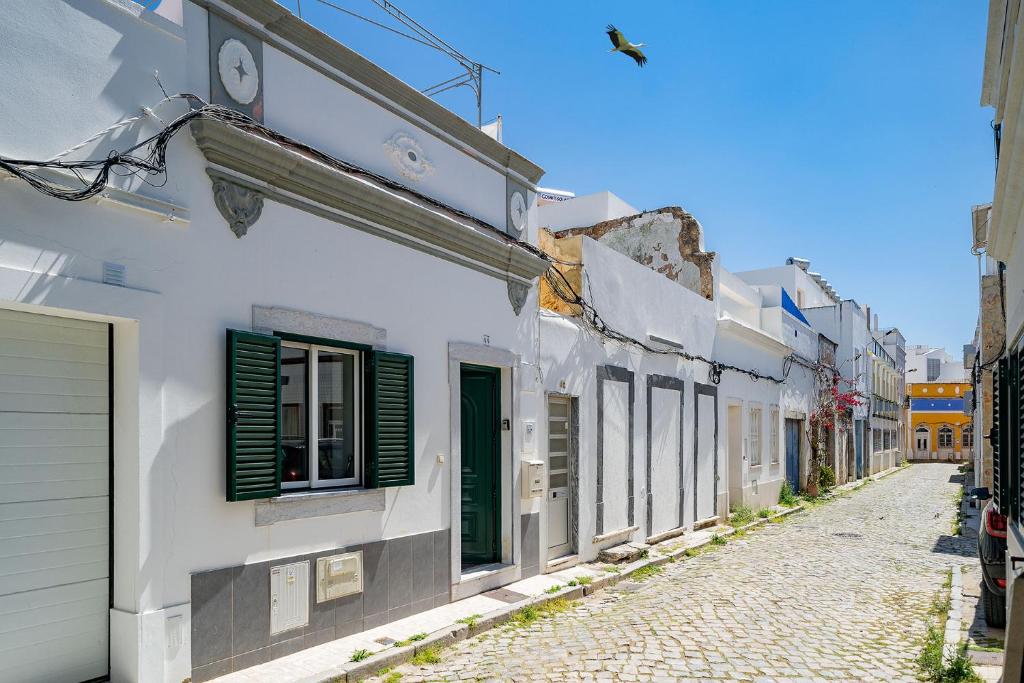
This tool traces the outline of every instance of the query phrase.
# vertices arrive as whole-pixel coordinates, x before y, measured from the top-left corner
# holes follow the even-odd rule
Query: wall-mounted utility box
[[[541,497],[544,492],[544,464],[542,461],[530,460],[522,460],[522,498],[532,498]]]
[[[271,633],[275,634],[308,625],[309,607],[309,561],[303,561],[286,565],[272,566],[270,570],[271,606]]]
[[[362,592],[363,588],[362,559],[362,551],[325,557],[317,558],[317,602],[319,603],[349,595]]]

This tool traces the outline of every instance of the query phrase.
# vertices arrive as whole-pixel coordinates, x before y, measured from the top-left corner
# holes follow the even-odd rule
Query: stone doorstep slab
[[[509,621],[515,613],[527,606],[539,606],[558,599],[578,599],[619,583],[646,565],[660,566],[683,556],[687,549],[703,547],[713,542],[713,534],[685,544],[668,554],[637,559],[621,567],[620,572],[594,577],[588,570],[588,565],[580,565],[545,576],[568,581],[579,576],[592,576],[592,582],[586,585],[565,586],[555,593],[538,595],[491,610],[475,620],[472,629],[466,623],[455,623],[430,632],[423,640],[398,648],[393,647],[384,649],[359,662],[344,662],[307,676],[291,679],[291,683],[354,683],[376,675],[381,669],[392,668],[408,662],[418,653],[429,648],[443,648],[469,637],[473,637]],[[764,519],[759,519],[741,528],[748,529],[762,525],[773,519],[788,516],[804,509],[800,504]],[[725,528],[717,534],[723,538],[734,534],[737,529]],[[636,544],[641,551],[649,549],[645,544]],[[514,591],[517,582],[504,587]]]
[[[601,550],[598,555],[598,560],[603,562],[616,563],[635,560],[648,550],[647,544],[629,542]]]

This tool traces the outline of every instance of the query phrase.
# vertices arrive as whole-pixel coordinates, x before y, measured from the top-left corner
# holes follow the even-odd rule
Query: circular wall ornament
[[[418,142],[408,134],[400,132],[391,137],[384,145],[394,165],[401,175],[415,181],[419,181],[431,174],[434,170],[434,166],[427,158]]]
[[[239,40],[231,38],[224,41],[219,50],[218,57],[218,69],[220,79],[228,95],[238,103],[244,105],[249,105],[255,99],[259,89],[259,76],[255,61],[249,49]]]
[[[516,231],[521,235],[527,224],[527,206],[525,198],[521,192],[516,191],[511,194],[509,202],[509,209],[511,222]]]

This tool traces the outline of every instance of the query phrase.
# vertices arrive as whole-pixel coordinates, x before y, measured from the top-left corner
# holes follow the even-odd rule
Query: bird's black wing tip
[[[615,26],[611,24],[608,24],[606,28],[606,32],[610,34],[616,32],[617,30]]]

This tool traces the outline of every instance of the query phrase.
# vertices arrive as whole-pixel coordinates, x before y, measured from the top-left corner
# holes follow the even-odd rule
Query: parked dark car
[[[978,536],[978,552],[983,574],[982,600],[986,623],[991,627],[1004,629],[1006,621],[1006,574],[1005,559],[1007,547],[1007,517],[999,512],[986,487],[972,491],[972,499],[988,501],[983,510]]]

